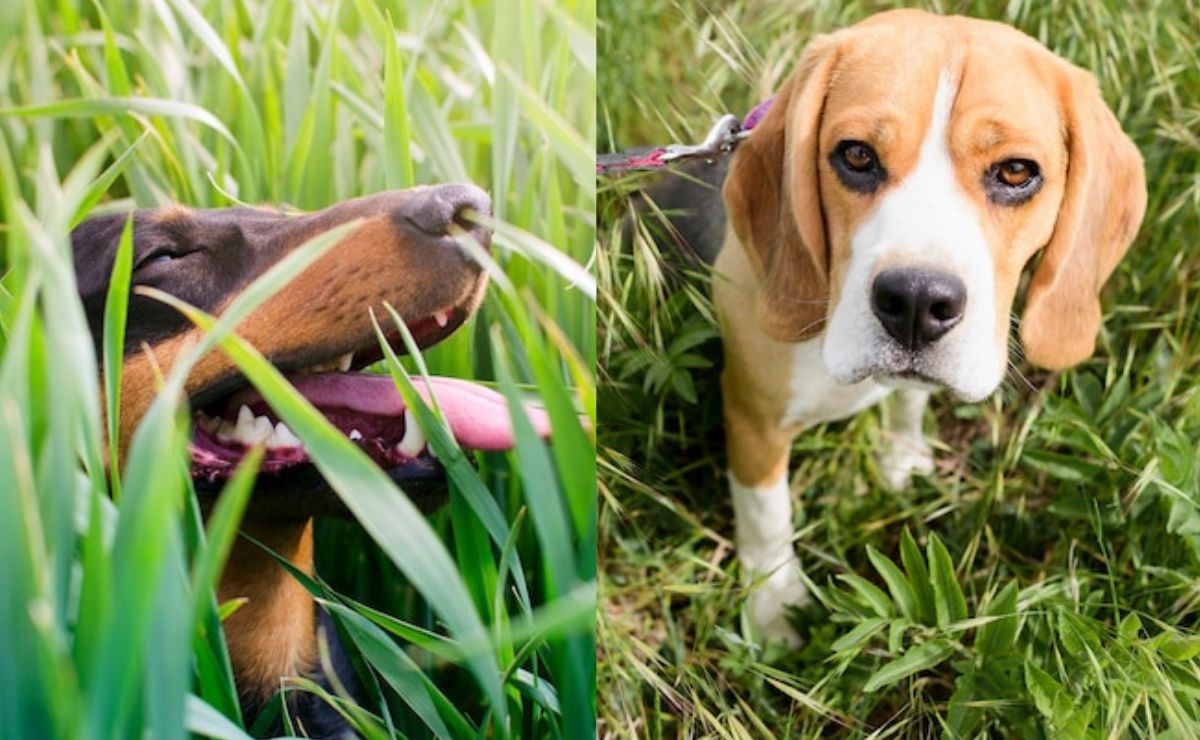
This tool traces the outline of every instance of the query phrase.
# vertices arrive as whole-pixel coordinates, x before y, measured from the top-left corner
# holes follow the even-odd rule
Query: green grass
[[[625,244],[611,225],[630,183],[606,183],[600,194],[600,510],[599,732],[614,737],[870,736],[875,737],[1194,737],[1200,734],[1200,597],[1200,273],[1194,237],[1200,229],[1200,7],[1195,3],[1051,2],[932,3],[933,8],[1011,22],[1099,76],[1107,100],[1145,155],[1151,200],[1141,234],[1105,290],[1106,322],[1095,357],[1073,371],[1053,375],[1020,365],[993,398],[975,406],[938,398],[926,421],[937,445],[937,471],[902,496],[883,492],[873,455],[882,431],[877,411],[801,435],[792,456],[791,490],[799,505],[797,545],[817,600],[796,617],[807,644],[799,651],[761,650],[746,639],[725,480],[715,337],[704,274],[657,254],[644,238]],[[720,112],[744,113],[779,85],[810,37],[894,5],[886,2],[652,2],[602,5],[599,24],[601,150],[698,139]]]
[[[120,345],[128,271],[114,277],[104,357],[95,357],[74,285],[68,233],[91,212],[179,202],[198,207],[267,203],[312,209],[382,189],[451,181],[475,182],[493,194],[495,240],[492,289],[478,316],[449,340],[421,355],[380,363],[408,395],[427,373],[481,379],[511,397],[539,398],[555,422],[551,446],[520,425],[514,453],[463,456],[431,410],[420,408],[421,425],[451,478],[450,505],[427,519],[350,443],[333,429],[251,348],[229,332],[238,312],[251,310],[334,242],[318,238],[259,280],[217,321],[193,311],[190,318],[213,331],[199,353],[220,345],[283,415],[360,523],[325,521],[318,527],[317,580],[301,579],[336,615],[369,691],[361,707],[341,695],[328,697],[367,737],[585,737],[594,732],[595,474],[595,282],[584,269],[594,251],[594,5],[588,2],[529,3],[234,0],[143,2],[41,1],[0,6],[0,487],[0,651],[10,669],[0,673],[0,737],[242,737],[256,730],[239,714],[219,621],[234,605],[216,603],[213,590],[253,481],[253,460],[240,470],[205,523],[185,472],[187,421],[176,395],[183,375],[175,368],[135,437],[121,476],[107,466],[102,396],[111,408],[120,388],[112,371],[101,388],[98,370]],[[390,329],[397,317],[381,314],[378,326]]]

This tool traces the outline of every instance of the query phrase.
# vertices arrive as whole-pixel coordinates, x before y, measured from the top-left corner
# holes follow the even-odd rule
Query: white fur
[[[789,382],[791,394],[781,425],[786,428],[795,425],[808,426],[847,418],[876,403],[891,391],[870,379],[847,385],[839,381],[826,372],[821,360],[823,339],[818,338],[795,344],[793,350],[793,370]]]
[[[799,639],[786,621],[786,607],[807,601],[807,590],[800,576],[800,565],[792,544],[793,528],[792,507],[786,474],[773,483],[760,486],[749,486],[739,483],[731,472],[729,479],[735,513],[736,543],[743,579],[753,587],[747,602],[750,619],[763,641],[781,640],[796,645]]]
[[[964,400],[977,401],[993,392],[1003,377],[1007,352],[1003,337],[996,336],[994,265],[978,212],[957,181],[947,141],[957,82],[944,72],[939,80],[931,119],[914,170],[882,197],[875,210],[852,236],[850,259],[841,294],[824,337],[823,363],[829,374],[840,383],[853,384],[868,378],[915,372],[945,386]],[[910,266],[939,270],[958,276],[966,286],[968,295],[963,319],[941,339],[914,354],[902,348],[889,336],[872,311],[870,303],[871,287],[882,263],[891,268]]]
[[[913,473],[927,474],[933,471],[933,453],[923,434],[923,414],[930,395],[926,390],[907,388],[897,391],[890,399],[882,443],[878,455],[880,470],[884,484],[892,491],[901,491],[907,488]]]

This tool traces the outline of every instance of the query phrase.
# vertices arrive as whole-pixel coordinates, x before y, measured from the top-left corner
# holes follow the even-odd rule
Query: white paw
[[[789,608],[810,602],[808,591],[800,576],[799,560],[793,556],[764,579],[757,579],[747,598],[746,607],[757,640],[763,644],[780,641],[789,647],[799,647],[802,643],[798,635],[788,622],[787,617]]]
[[[930,474],[934,468],[934,458],[932,449],[924,440],[908,437],[893,437],[884,441],[884,445],[878,457],[878,461],[882,481],[887,489],[898,492],[908,489],[913,474]]]

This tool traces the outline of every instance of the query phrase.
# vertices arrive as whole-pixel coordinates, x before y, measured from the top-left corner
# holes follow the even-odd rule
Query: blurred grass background
[[[473,181],[493,195],[497,277],[478,318],[423,357],[429,372],[498,382],[498,389],[540,397],[556,419],[554,445],[523,435],[515,453],[481,455],[451,483],[451,504],[426,521],[354,449],[304,412],[252,354],[236,355],[247,376],[273,391],[370,535],[351,522],[319,525],[316,592],[328,599],[351,639],[344,642],[367,677],[369,700],[361,708],[342,697],[329,697],[366,737],[587,737],[594,732],[595,466],[595,284],[585,270],[594,249],[595,7],[593,2],[346,0],[42,0],[0,4],[0,454],[0,649],[8,668],[0,673],[0,737],[243,737],[252,719],[239,716],[220,630],[212,585],[250,482],[249,470],[223,494],[228,504],[203,527],[185,474],[187,421],[176,400],[163,396],[144,421],[115,500],[105,471],[98,367],[74,287],[68,233],[88,213],[178,202],[201,208],[260,202],[313,210],[361,194],[425,183]],[[284,275],[264,287],[280,290]]]
[[[613,225],[637,179],[602,183],[600,199],[599,450],[601,593],[599,640],[600,735],[608,737],[1200,737],[1198,603],[1200,599],[1200,258],[1195,245],[1200,219],[1200,6],[1193,2],[921,2],[923,8],[1008,21],[1099,77],[1106,99],[1144,154],[1151,198],[1141,234],[1105,290],[1106,322],[1095,357],[1073,371],[1052,375],[1020,365],[991,400],[974,406],[936,398],[926,422],[937,450],[937,471],[902,496],[881,489],[873,455],[882,432],[877,411],[811,430],[796,440],[790,487],[798,504],[797,545],[818,601],[796,617],[807,645],[797,652],[764,651],[749,643],[740,619],[743,593],[734,563],[717,378],[720,353],[703,271],[637,237],[626,243]],[[898,2],[651,1],[601,4],[598,22],[600,150],[699,140],[720,113],[744,114],[779,86],[813,34],[842,27]],[[944,615],[913,608],[912,594],[932,587]]]

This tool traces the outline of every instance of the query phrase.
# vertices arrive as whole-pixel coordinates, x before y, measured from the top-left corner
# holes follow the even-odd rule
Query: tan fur
[[[752,136],[740,146],[723,188],[730,224],[748,253],[759,281],[753,314],[768,335],[782,341],[799,341],[821,332],[827,311],[829,262],[817,175],[821,155],[818,149],[818,136],[825,92],[836,60],[835,46],[827,37],[818,37],[807,49],[797,71],[788,80]]]
[[[178,204],[171,204],[158,209],[155,214],[155,220],[160,223],[169,223],[179,221],[185,221],[193,217],[192,210],[184,205]]]
[[[1029,289],[1020,335],[1030,361],[1045,367],[1062,368],[1087,358],[1100,324],[1098,292],[1133,239],[1145,207],[1145,188],[1140,156],[1105,105],[1091,75],[1054,56],[1029,37],[1003,24],[910,10],[882,13],[850,28],[814,39],[761,123],[736,154],[724,192],[731,229],[717,263],[714,297],[721,315],[727,362],[724,381],[731,464],[743,484],[764,480],[777,468],[776,442],[754,424],[777,426],[784,412],[791,357],[786,344],[819,335],[840,294],[853,234],[871,214],[870,200],[881,198],[914,167],[928,126],[938,75],[947,68],[959,74],[959,91],[952,110],[950,149],[962,188],[976,206],[992,252],[996,279],[996,340],[1003,341],[1022,271],[1039,249],[1046,248]],[[1046,180],[1041,192],[1022,207],[1006,208],[990,204],[982,187],[983,175],[996,158],[1014,153],[1039,161]],[[849,191],[839,183],[826,158],[841,139],[865,140],[880,152],[888,170],[888,183],[869,196]]]
[[[751,486],[772,482],[785,472],[790,442],[796,430],[781,428],[783,410],[787,402],[787,376],[792,362],[790,345],[773,339],[758,331],[734,331],[735,327],[754,311],[754,299],[759,281],[743,250],[723,249],[718,258],[713,286],[724,341],[725,367],[721,379],[730,470],[741,484]]]
[[[314,604],[308,592],[268,554],[250,541],[239,538],[235,543],[218,590],[218,598],[222,603],[239,597],[248,600],[223,623],[230,653],[234,658],[235,678],[240,689],[263,701],[279,688],[282,677],[299,675],[311,670],[317,663]],[[242,523],[242,530],[260,541],[307,575],[313,575],[312,520],[280,522],[246,518]]]
[[[1100,291],[1137,232],[1147,203],[1142,158],[1100,97],[1092,76],[1072,67],[1059,70],[1058,87],[1062,101],[1069,154],[1066,191],[1053,234],[1030,284],[1021,329],[1022,342],[1029,360],[1047,368],[1063,368],[1077,363],[1091,355],[1101,322]]]

